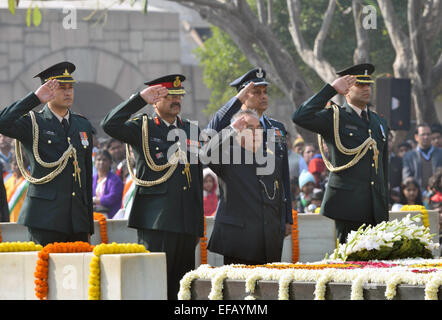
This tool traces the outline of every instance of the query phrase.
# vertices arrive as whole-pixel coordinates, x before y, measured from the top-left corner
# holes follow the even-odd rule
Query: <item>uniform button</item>
[[[184,173],[186,172],[182,171],[182,175],[186,174]]]
[[[187,188],[185,185],[183,188],[184,191],[188,189]]]
[[[372,163],[372,167],[375,167],[375,165],[376,164]]]
[[[75,192],[74,193],[73,191],[72,196],[75,196]]]
[[[87,149],[87,146],[85,145],[82,147],[85,149]]]
[[[75,177],[75,173],[73,173],[72,176]]]
[[[372,147],[370,145],[369,149],[372,150]]]
[[[48,144],[51,144],[53,142],[50,140],[48,140]]]
[[[156,150],[159,150],[159,147],[156,147]]]
[[[351,136],[353,136],[353,133],[348,134]]]
[[[374,185],[374,181],[371,181],[371,185],[373,186]]]

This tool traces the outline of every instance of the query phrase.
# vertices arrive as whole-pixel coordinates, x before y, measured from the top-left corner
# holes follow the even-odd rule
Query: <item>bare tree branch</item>
[[[369,55],[370,44],[368,32],[367,30],[363,28],[361,21],[362,10],[363,8],[362,4],[360,0],[354,0],[352,3],[352,8],[355,26],[356,35],[357,41],[357,46],[354,52],[353,58],[353,62],[356,64],[370,62],[370,53]]]
[[[314,51],[309,48],[304,39],[301,32],[300,27],[300,2],[297,0],[287,0],[287,2],[290,20],[289,31],[291,35],[297,51],[305,63],[317,72],[318,76],[326,82],[330,82],[336,78],[335,69],[325,60],[317,56]]]
[[[267,19],[267,24],[270,26],[272,26],[273,22],[273,0],[268,0],[267,13],[268,21]]]
[[[322,59],[323,45],[327,37],[335,10],[336,4],[336,0],[329,0],[329,2],[320,31],[319,31],[315,40],[313,51],[316,57],[320,59]]]
[[[265,7],[264,0],[257,0],[257,6],[258,18],[260,22],[261,23],[265,23],[265,22],[267,19],[267,12],[265,9]]]

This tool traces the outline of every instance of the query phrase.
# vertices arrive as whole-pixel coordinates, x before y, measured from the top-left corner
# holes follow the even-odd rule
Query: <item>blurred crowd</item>
[[[406,140],[396,144],[396,147],[392,147],[392,134],[389,138],[389,152],[390,210],[397,211],[404,205],[423,205],[428,209],[438,209],[442,214],[442,131],[440,125],[418,125],[414,133],[414,139]],[[122,142],[112,138],[107,139],[94,137],[93,162],[94,162],[93,193],[94,211],[104,214],[110,219],[127,219],[134,196],[135,186],[128,172],[125,146]],[[305,142],[301,135],[292,138],[288,137],[288,155],[291,189],[292,207],[300,213],[318,213],[328,181],[329,172],[323,160],[317,144]],[[22,176],[16,161],[14,140],[0,134],[0,169],[2,173],[7,202],[7,206],[3,205],[2,221],[16,222],[25,197],[28,183]],[[215,215],[219,194],[217,175],[208,168],[203,170],[204,210],[206,217]],[[327,157],[327,146],[324,142],[323,151]],[[24,165],[28,166],[28,160],[24,158]],[[132,163],[134,157],[129,157]]]

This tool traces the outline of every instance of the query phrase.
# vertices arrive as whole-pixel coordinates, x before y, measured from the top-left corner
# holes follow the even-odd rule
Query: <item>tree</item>
[[[269,77],[297,107],[314,92],[302,75],[300,65],[289,51],[288,46],[294,45],[296,52],[305,64],[315,71],[323,81],[330,82],[336,77],[336,69],[324,53],[326,40],[330,33],[330,28],[338,1],[329,0],[319,29],[311,45],[305,37],[300,27],[303,7],[307,2],[299,0],[287,0],[285,4],[289,17],[287,27],[291,36],[291,43],[282,42],[272,28],[275,23],[276,6],[283,1],[263,0],[251,1],[229,0],[171,0],[198,11],[202,17],[227,33],[252,65],[258,65],[268,70]],[[406,10],[397,10],[404,1],[378,0],[375,8],[380,12],[395,54],[394,62],[392,66],[394,76],[400,78],[410,78],[412,82],[412,98],[417,120],[432,123],[437,118],[434,101],[436,95],[442,93],[439,85],[442,79],[442,58],[440,33],[442,25],[442,0],[409,0]],[[376,5],[374,1],[353,0],[351,3],[354,20],[354,28],[356,37],[353,60],[356,64],[370,58],[370,40],[369,29],[363,27],[363,10],[367,4]],[[405,17],[397,15],[397,11],[405,13]]]

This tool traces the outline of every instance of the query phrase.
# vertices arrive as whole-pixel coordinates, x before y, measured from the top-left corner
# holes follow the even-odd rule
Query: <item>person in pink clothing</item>
[[[205,168],[203,171],[203,192],[204,196],[203,200],[204,210],[204,216],[214,216],[217,208],[219,192],[217,178],[216,174],[209,168]]]

